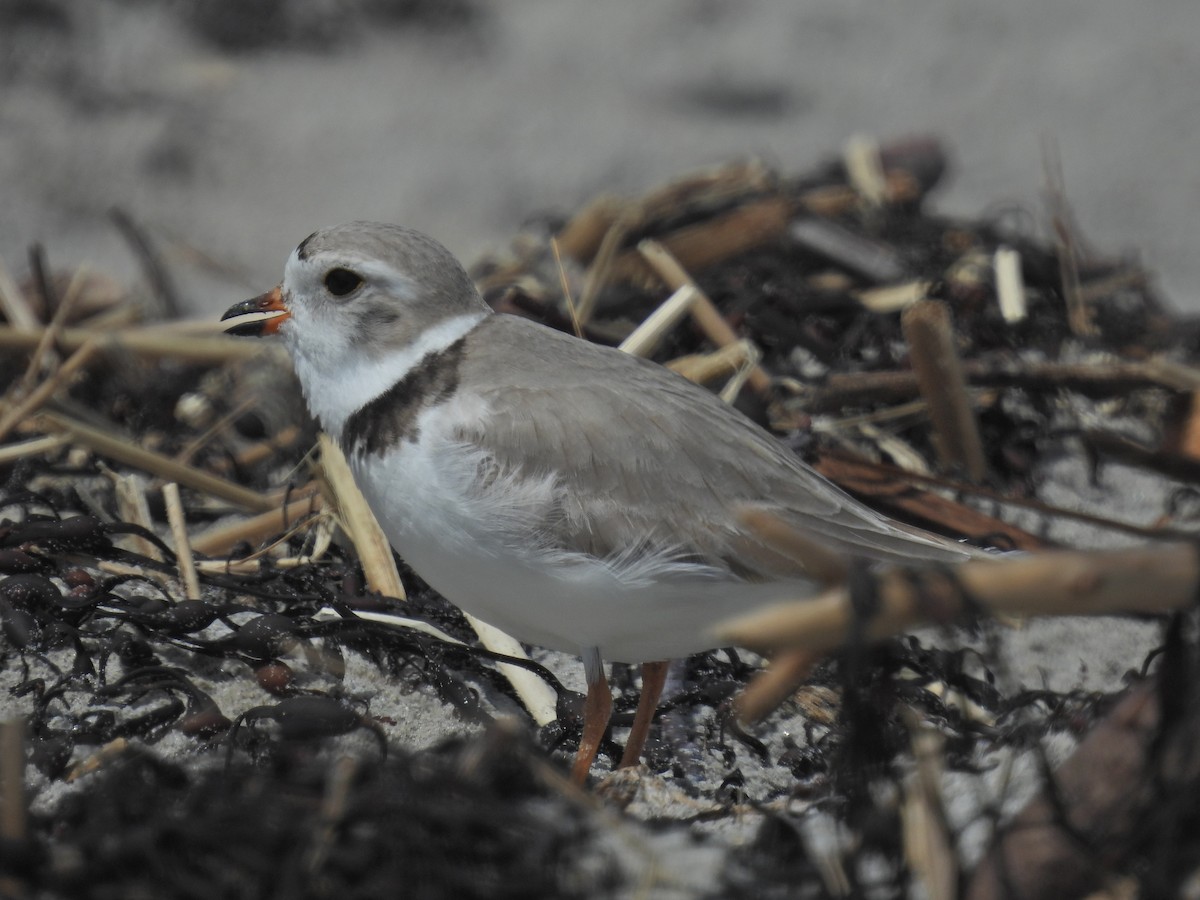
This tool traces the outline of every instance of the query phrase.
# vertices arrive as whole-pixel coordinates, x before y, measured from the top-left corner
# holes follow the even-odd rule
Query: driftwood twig
[[[987,470],[982,444],[957,350],[948,307],[939,301],[924,300],[906,309],[901,318],[904,334],[909,346],[912,364],[922,396],[926,402],[934,431],[934,442],[944,467],[962,468],[973,481],[983,481]]]
[[[178,484],[173,482],[163,485],[162,491],[169,525],[175,546],[176,561],[187,599],[200,599],[200,585],[192,550],[189,539],[186,518],[182,503]]]
[[[886,569],[874,575],[878,609],[862,626],[865,639],[875,641],[925,623],[942,623],[981,612],[1008,616],[1147,614],[1180,610],[1193,603],[1200,580],[1200,562],[1192,544],[1178,544],[1102,552],[1056,551],[994,559],[969,560],[948,570]],[[722,625],[715,631],[721,639],[759,649],[788,648],[830,651],[842,645],[855,632],[855,615],[847,587],[838,586],[812,598],[770,607]]]
[[[737,343],[740,338],[708,297],[701,292],[683,266],[663,244],[648,240],[640,243],[638,250],[673,292],[689,286],[694,292],[689,310],[696,323],[718,347]],[[770,376],[757,364],[751,371],[750,383],[756,392],[765,393],[770,387]]]

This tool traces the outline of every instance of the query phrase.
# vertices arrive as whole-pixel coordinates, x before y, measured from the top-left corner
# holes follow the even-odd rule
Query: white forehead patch
[[[334,268],[346,268],[358,274],[367,282],[401,301],[418,296],[417,283],[409,276],[384,262],[350,250],[333,251],[328,250],[302,258],[299,253],[303,243],[290,254],[284,268],[284,287],[289,290],[305,290],[320,283],[327,271]]]

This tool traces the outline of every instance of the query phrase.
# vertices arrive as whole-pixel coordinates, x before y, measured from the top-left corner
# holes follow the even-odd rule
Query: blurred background
[[[287,252],[316,227],[358,217],[403,222],[438,236],[467,262],[507,241],[524,219],[546,210],[570,212],[596,193],[634,194],[695,167],[738,156],[759,155],[787,173],[832,156],[857,132],[886,140],[915,133],[938,136],[953,153],[954,170],[934,201],[943,212],[973,216],[1012,202],[1041,214],[1046,141],[1059,148],[1067,193],[1084,234],[1098,249],[1141,254],[1176,307],[1200,312],[1200,256],[1194,223],[1200,204],[1200,4],[1193,0],[887,0],[662,0],[652,3],[545,0],[0,0],[0,259],[18,279],[26,275],[28,246],[40,240],[53,267],[84,263],[123,279],[136,277],[138,265],[112,221],[111,209],[123,209],[157,243],[191,312],[205,316],[277,282]]]

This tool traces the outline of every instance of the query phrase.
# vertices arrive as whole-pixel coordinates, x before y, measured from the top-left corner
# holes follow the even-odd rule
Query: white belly
[[[351,461],[358,483],[397,552],[433,588],[464,610],[528,643],[575,653],[594,646],[606,660],[632,663],[680,657],[719,645],[707,632],[714,623],[763,604],[802,596],[812,590],[805,582],[756,584],[683,573],[667,578],[625,578],[606,563],[580,554],[550,554],[539,550],[535,524],[553,489],[551,482],[502,485],[482,497],[473,482],[478,460],[439,446],[434,453],[428,439],[416,444],[406,444],[386,456]]]

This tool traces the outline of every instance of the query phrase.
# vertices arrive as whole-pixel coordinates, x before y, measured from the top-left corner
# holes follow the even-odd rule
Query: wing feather
[[[836,553],[885,560],[921,558],[957,561],[972,555],[969,549],[892,522],[863,506],[809,468],[778,440],[707,391],[656,364],[578,340],[517,317],[495,315],[469,334],[463,382],[478,394],[490,412],[483,420],[463,425],[453,438],[484,452],[501,471],[523,477],[553,476],[562,487],[548,540],[558,548],[610,559],[627,555],[637,546],[668,548],[679,555],[752,580],[805,576],[802,565],[767,546],[738,520],[737,510],[748,505],[764,509]],[[499,348],[534,348],[516,357]]]

